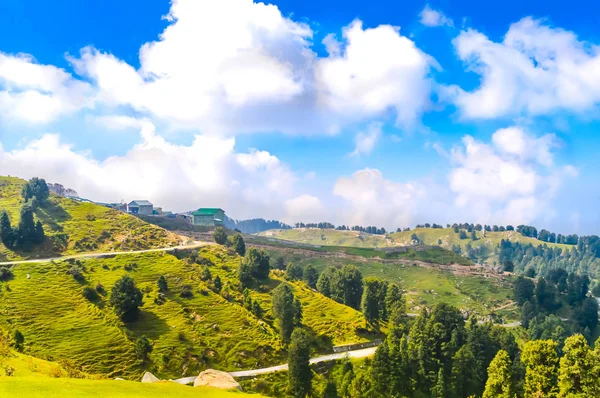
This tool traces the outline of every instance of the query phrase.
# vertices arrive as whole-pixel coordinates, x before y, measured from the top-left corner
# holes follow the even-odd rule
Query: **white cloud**
[[[396,112],[398,124],[412,125],[428,105],[431,88],[431,82],[428,77],[431,67],[437,67],[435,60],[417,48],[414,42],[400,34],[399,28],[388,25],[381,25],[375,28],[363,29],[362,22],[357,20],[343,30],[343,34],[346,44],[343,52],[336,50],[326,58],[318,60],[316,75],[320,103],[325,107],[343,115],[348,119],[353,120],[379,115],[390,108]]]
[[[444,15],[441,11],[433,9],[427,4],[420,14],[420,21],[422,25],[430,27],[447,26],[453,26],[453,21],[449,18]]]
[[[107,116],[99,116],[94,118],[94,122],[99,125],[106,128],[114,130],[133,129],[140,129],[147,125],[152,124],[148,120],[138,119],[134,117],[129,116],[117,115],[111,115]]]
[[[166,209],[177,211],[189,210],[202,206],[218,206],[227,210],[229,214],[238,218],[259,217],[286,217],[284,202],[300,194],[293,172],[277,158],[267,152],[254,150],[246,153],[238,153],[234,150],[235,140],[198,135],[190,146],[172,144],[156,134],[152,125],[147,123],[142,129],[139,143],[122,156],[113,156],[101,161],[95,160],[92,153],[76,151],[72,146],[61,141],[58,135],[45,135],[39,139],[31,142],[21,149],[6,151],[0,146],[0,173],[30,178],[34,176],[40,176],[51,182],[59,182],[79,192],[83,197],[105,202],[145,198]]]
[[[577,36],[572,32],[546,25],[543,21],[527,17],[512,25],[509,29],[502,42],[494,42],[480,32],[470,29],[462,32],[453,42],[459,57],[470,70],[481,76],[481,82],[478,88],[470,92],[452,86],[448,91],[465,118],[492,118],[524,114],[529,115],[542,115],[563,110],[581,113],[595,109],[600,102],[600,81],[597,77],[600,70],[600,53],[598,46],[578,40]]]
[[[554,166],[552,149],[556,147],[556,137],[550,134],[539,137],[533,136],[516,127],[497,130],[493,135],[491,145],[476,140],[470,136],[465,136],[461,147],[456,147],[452,150],[451,157],[453,167],[448,176],[450,190],[456,195],[455,203],[459,211],[468,211],[474,221],[490,223],[490,219],[500,223],[526,223],[543,217],[549,209],[552,199],[566,177],[576,174],[576,169],[570,165],[562,167]]]
[[[323,221],[322,217],[324,217],[325,209],[319,198],[305,194],[285,201],[286,215],[285,221],[289,223],[301,222],[318,222]]]
[[[10,55],[0,52],[0,118],[12,121],[23,121],[34,124],[45,123],[52,121],[65,114],[74,112],[84,107],[93,106],[91,86],[87,83],[75,79],[64,70],[51,65],[43,65],[38,63],[30,56],[21,54],[15,55]]]
[[[416,182],[400,183],[384,179],[381,171],[367,168],[356,172],[350,177],[340,177],[334,185],[333,193],[344,200],[343,207],[338,209],[340,218],[353,225],[373,225],[393,227],[410,225],[422,215],[419,208],[427,194],[425,187]]]
[[[381,137],[381,133],[382,123],[372,123],[364,132],[360,132],[356,135],[355,140],[355,149],[350,155],[352,156],[369,155],[373,150],[375,146]]]
[[[339,43],[332,34],[323,39],[330,55],[321,59],[311,50],[313,33],[308,25],[284,17],[276,6],[245,0],[174,0],[167,18],[170,23],[157,40],[143,45],[140,50],[140,69],[135,68],[114,56],[91,47],[84,48],[78,57],[68,57],[77,72],[93,82],[98,90],[98,99],[109,106],[129,106],[148,117],[160,119],[176,127],[231,134],[259,131],[279,131],[304,134],[335,133],[348,124],[379,116],[389,110],[395,111],[399,125],[413,125],[428,105],[431,89],[430,68],[438,66],[433,59],[418,49],[413,41],[400,34],[399,28],[385,25],[364,30],[360,21],[355,21],[343,30],[344,40]]]

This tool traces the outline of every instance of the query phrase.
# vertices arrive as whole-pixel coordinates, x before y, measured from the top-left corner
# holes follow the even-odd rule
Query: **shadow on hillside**
[[[148,311],[140,310],[138,317],[135,321],[127,323],[126,327],[138,337],[145,336],[151,339],[157,339],[162,335],[171,331],[168,324],[154,313]]]
[[[67,221],[72,218],[63,208],[59,206],[54,202],[48,201],[43,206],[38,207],[35,211],[36,216],[42,221],[42,223],[50,227],[54,231],[63,231],[63,227],[58,223]]]

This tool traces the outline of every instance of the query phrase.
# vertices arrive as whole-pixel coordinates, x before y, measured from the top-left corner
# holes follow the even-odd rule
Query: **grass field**
[[[488,250],[490,262],[495,260],[495,249],[503,239],[524,244],[531,244],[535,246],[545,244],[551,247],[559,247],[566,251],[573,247],[569,245],[542,242],[534,238],[526,237],[515,231],[493,232],[485,232],[485,237],[482,232],[476,232],[477,240],[467,239],[460,239],[458,234],[451,228],[418,228],[410,231],[391,233],[386,236],[361,233],[354,231],[342,231],[327,229],[301,228],[299,229],[273,230],[262,232],[257,235],[267,238],[274,238],[288,241],[321,246],[347,246],[361,248],[377,248],[399,246],[410,246],[412,242],[412,235],[416,234],[424,245],[438,245],[443,248],[450,249],[455,245],[460,246],[462,250],[466,251],[466,245],[470,244],[474,249],[484,245]]]
[[[52,194],[50,198],[46,204],[38,208],[35,212],[36,219],[42,222],[47,237],[44,244],[34,247],[32,252],[17,252],[9,250],[0,242],[0,261],[18,260],[24,258],[45,257],[83,252],[121,250],[136,250],[157,247],[163,247],[180,243],[181,239],[176,235],[161,228],[144,222],[137,218],[116,210],[90,203],[84,203]],[[13,226],[18,224],[20,209],[23,203],[20,192],[25,181],[17,178],[0,176],[0,211],[6,210]]]
[[[99,397],[122,398],[161,398],[166,397],[195,398],[199,397],[210,398],[263,397],[256,394],[246,394],[235,391],[226,391],[210,388],[183,386],[175,383],[167,382],[149,384],[119,380],[91,380],[85,379],[18,377],[0,377],[0,397],[25,398],[95,398]]]
[[[214,279],[218,274],[224,283],[221,294],[213,293],[201,279],[201,266],[162,252],[114,256],[110,258],[79,260],[80,266],[84,271],[85,282],[78,282],[66,272],[72,265],[72,261],[38,264],[21,264],[12,268],[14,279],[0,283],[0,327],[8,332],[18,329],[25,335],[25,353],[53,361],[70,360],[87,373],[139,380],[144,369],[148,369],[162,378],[173,378],[195,374],[208,366],[224,370],[248,369],[286,362],[272,316],[270,291],[282,281],[277,275],[251,292],[253,297],[259,300],[266,313],[261,321],[240,305],[241,295],[237,289],[236,271],[240,258],[219,245],[200,249],[200,255],[214,264],[209,268]],[[358,335],[356,329],[365,324],[362,314],[316,293],[299,283],[292,286],[303,305],[305,324],[320,341],[321,346],[342,344],[363,341],[368,337]],[[108,292],[115,281],[125,274],[130,274],[144,293],[144,303],[138,320],[126,325],[119,321],[108,306],[108,293],[92,303],[81,296],[84,286],[94,287],[100,282]],[[133,341],[145,334],[155,346],[148,363],[143,363],[134,356]],[[161,274],[166,276],[170,289],[166,302],[160,304],[155,301],[158,295],[156,282]],[[193,298],[182,298],[178,294],[186,283],[193,287]]]
[[[510,279],[485,278],[477,276],[458,275],[432,267],[413,266],[409,263],[402,264],[370,258],[357,259],[340,256],[330,253],[322,253],[311,250],[295,250],[277,247],[271,247],[267,250],[272,258],[283,257],[286,262],[293,262],[302,266],[311,264],[321,271],[328,266],[342,266],[346,264],[357,265],[364,277],[375,276],[392,282],[399,283],[406,292],[409,311],[416,312],[423,306],[429,306],[439,302],[446,302],[479,315],[489,315],[493,309],[509,302],[512,297],[512,283]],[[512,319],[515,314],[505,310],[504,316],[508,319]]]

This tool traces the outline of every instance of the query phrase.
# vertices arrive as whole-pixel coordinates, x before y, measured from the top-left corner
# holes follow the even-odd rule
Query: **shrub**
[[[99,281],[96,285],[95,289],[97,293],[104,295],[106,292],[104,287]]]
[[[164,293],[168,291],[168,285],[166,279],[162,274],[158,279],[157,284],[159,292]]]
[[[84,287],[84,288],[82,293],[84,298],[85,298],[89,301],[95,301],[98,297],[96,290],[88,286]]]
[[[129,321],[134,320],[137,316],[139,307],[142,303],[143,296],[141,291],[135,286],[135,282],[129,275],[124,276],[115,283],[111,292],[110,304],[114,309],[116,314],[124,321]]]
[[[221,227],[216,227],[213,233],[213,238],[216,243],[221,245],[225,245],[227,242],[227,236],[225,228]]]
[[[180,297],[185,298],[192,298],[193,296],[193,289],[191,285],[187,284],[183,285],[180,293]]]
[[[134,348],[137,357],[145,361],[147,358],[148,360],[148,354],[152,352],[153,348],[152,344],[146,336],[143,336],[136,340]]]
[[[85,278],[80,267],[78,265],[74,265],[66,272],[69,274],[76,280],[79,281],[83,281]]]
[[[11,279],[13,276],[13,274],[10,268],[4,267],[0,267],[0,279],[1,281],[5,281]]]
[[[22,351],[23,345],[25,340],[23,335],[19,330],[15,330],[13,334],[13,343],[15,348],[20,351],[21,349]]]

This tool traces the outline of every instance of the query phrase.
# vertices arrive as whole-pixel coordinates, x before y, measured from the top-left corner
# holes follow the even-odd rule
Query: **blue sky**
[[[426,222],[530,223],[564,233],[597,233],[599,191],[596,174],[600,93],[600,35],[596,2],[511,1],[493,4],[471,1],[406,2],[388,1],[275,1],[260,5],[249,0],[52,2],[10,0],[0,3],[0,173],[29,177],[38,175],[76,189],[81,195],[103,202],[146,198],[168,209],[182,211],[202,206],[221,206],[235,218],[261,217],[295,221],[327,221],[350,224],[374,224],[392,228]]]

